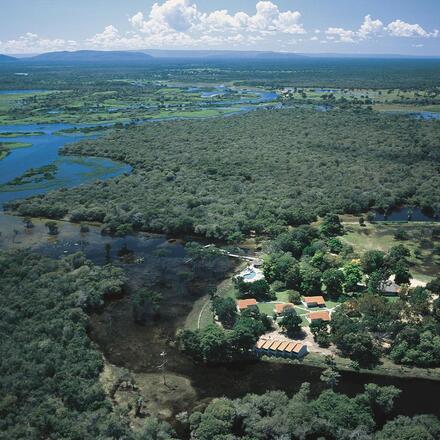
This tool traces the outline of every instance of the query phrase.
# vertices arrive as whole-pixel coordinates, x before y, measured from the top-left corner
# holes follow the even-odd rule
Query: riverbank
[[[381,364],[371,369],[355,369],[350,366],[351,362],[349,359],[338,356],[334,356],[333,359],[338,370],[362,374],[395,377],[402,377],[414,379],[425,379],[440,382],[440,368],[427,369],[415,367],[411,368],[392,363],[389,359],[383,358],[381,360]],[[309,353],[302,361],[303,364],[324,369],[328,368],[325,356],[315,353]],[[274,358],[270,358],[270,360],[275,360]]]
[[[0,160],[1,160],[7,157],[11,152],[13,150],[17,149],[30,147],[32,145],[31,143],[21,142],[4,142],[0,141]],[[1,133],[0,137],[2,137]]]

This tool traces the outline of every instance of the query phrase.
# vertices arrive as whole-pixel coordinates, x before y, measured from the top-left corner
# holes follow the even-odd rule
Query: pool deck
[[[261,269],[257,268],[252,265],[250,265],[245,269],[241,272],[239,273],[238,277],[242,277],[245,282],[250,282],[250,283],[254,282],[258,280],[264,279],[264,275]]]

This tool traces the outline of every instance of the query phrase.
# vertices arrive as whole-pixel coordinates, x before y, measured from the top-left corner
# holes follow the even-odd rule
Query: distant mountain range
[[[16,61],[17,59],[13,57],[5,55],[0,54],[0,62],[7,62]]]
[[[150,49],[152,50],[130,51],[104,51],[90,50],[68,51],[51,52],[30,56],[19,56],[15,57],[0,54],[0,63],[10,62],[31,63],[35,62],[42,63],[98,63],[117,64],[121,63],[130,64],[146,63],[161,59],[178,60],[192,59],[195,60],[257,60],[289,60],[315,58],[379,58],[383,59],[392,58],[440,58],[438,57],[420,57],[408,55],[362,54],[348,54],[326,53],[307,54],[266,51],[245,51],[223,50],[166,50]]]
[[[55,52],[50,52],[28,58],[27,61],[44,62],[77,62],[81,63],[96,62],[112,63],[115,62],[144,62],[149,61],[153,58],[149,55],[141,52],[121,51],[103,51],[81,50],[71,52],[67,51]]]
[[[307,56],[294,53],[267,51],[250,51],[228,50],[164,50],[152,49],[150,50],[143,50],[142,52],[156,58],[203,59],[258,59],[303,58]]]

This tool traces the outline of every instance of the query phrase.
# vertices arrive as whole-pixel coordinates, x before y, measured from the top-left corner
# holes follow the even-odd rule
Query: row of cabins
[[[301,343],[297,342],[288,341],[270,340],[260,339],[257,343],[255,347],[255,351],[258,356],[264,356],[262,355],[288,358],[301,358],[307,354],[307,346]]]

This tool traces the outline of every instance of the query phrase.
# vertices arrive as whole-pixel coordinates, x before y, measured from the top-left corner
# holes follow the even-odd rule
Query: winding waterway
[[[0,126],[0,142],[17,142],[31,144],[27,147],[12,149],[6,157],[0,161],[0,206],[8,201],[44,193],[53,189],[73,187],[99,179],[107,179],[131,171],[131,166],[103,158],[80,158],[60,156],[59,151],[65,144],[92,137],[81,134],[63,135],[56,132],[75,127],[83,127],[87,125],[55,124],[20,124],[18,125],[6,125]],[[53,179],[22,185],[7,185],[7,183],[20,176],[31,168],[39,168],[54,163],[57,167],[57,171]],[[8,133],[13,133],[18,135],[13,137],[1,136]]]
[[[75,157],[60,156],[59,151],[65,144],[80,141],[86,138],[90,139],[97,138],[97,134],[92,136],[77,132],[66,135],[59,132],[62,130],[87,127],[91,124],[51,123],[49,124],[26,124],[0,125],[0,143],[15,142],[19,143],[30,144],[26,147],[11,149],[9,153],[0,163],[0,206],[9,201],[45,193],[50,190],[73,187],[99,179],[108,179],[131,171],[131,167],[105,158]],[[220,97],[229,96],[230,90],[218,86],[215,92],[201,92],[200,97],[213,98],[206,102],[198,104],[202,110],[215,107],[229,110],[228,116],[254,110],[256,105],[271,102],[277,99],[277,94],[273,92],[251,90],[247,91],[241,90],[242,96],[238,99],[220,99]],[[53,178],[19,185],[8,185],[8,183],[21,176],[30,169],[35,169],[51,164],[57,165],[57,170]],[[45,92],[42,90],[14,90],[10,91],[0,91],[1,94],[29,94]],[[191,117],[174,118],[167,116],[156,118],[150,118],[136,123],[142,123],[174,119],[191,119]],[[5,136],[12,133],[15,137]],[[113,125],[109,124],[92,124],[96,125]]]

